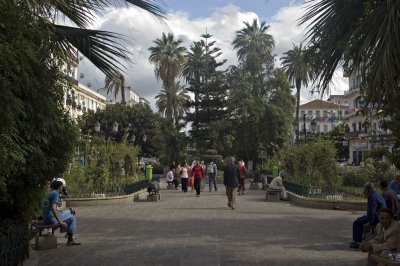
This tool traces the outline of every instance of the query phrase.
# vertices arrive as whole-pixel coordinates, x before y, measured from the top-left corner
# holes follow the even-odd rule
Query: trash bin
[[[149,182],[151,182],[152,178],[152,168],[153,170],[152,164],[151,166],[150,164],[146,166],[146,180]]]
[[[278,168],[277,166],[272,166],[272,174],[274,178],[278,176],[279,173]]]

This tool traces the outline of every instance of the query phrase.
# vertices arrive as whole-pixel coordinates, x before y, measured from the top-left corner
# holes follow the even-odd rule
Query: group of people
[[[396,185],[400,184],[400,174],[397,178],[389,183],[385,180],[380,181],[381,194],[377,191],[372,183],[368,183],[364,185],[364,194],[367,198],[367,214],[357,218],[353,223],[353,242],[350,243],[349,247],[360,249],[361,251],[379,254],[384,252],[399,251],[400,245],[400,225],[397,220],[399,217],[399,196],[393,188],[392,190],[393,184]],[[376,236],[371,240],[363,240],[363,236],[371,227],[375,228]],[[376,262],[369,261],[367,265],[376,265]]]
[[[196,196],[200,198],[200,192],[204,190],[206,176],[208,177],[209,187],[209,191],[211,192],[213,187],[215,192],[218,190],[217,185],[216,178],[218,170],[216,164],[212,161],[206,165],[198,160],[195,160],[190,167],[186,162],[184,164],[176,166],[174,162],[170,167],[166,175],[166,179],[167,183],[171,183],[175,185],[175,189],[179,190],[179,183],[178,178],[180,178],[182,186],[182,192],[186,193],[188,191],[188,187],[191,187],[191,189],[196,191]]]

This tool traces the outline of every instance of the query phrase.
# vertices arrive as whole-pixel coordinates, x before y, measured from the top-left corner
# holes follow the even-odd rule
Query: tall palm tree
[[[259,62],[256,64],[261,64],[267,55],[271,55],[275,45],[275,40],[274,42],[273,36],[267,33],[269,27],[264,21],[259,25],[256,18],[252,23],[244,22],[245,27],[240,30],[236,32],[236,36],[232,43],[237,53],[239,60],[248,64],[254,63],[254,61]]]
[[[118,93],[121,92],[122,99],[122,103],[124,104],[126,103],[125,94],[125,80],[124,75],[119,72],[116,73],[112,75],[106,75],[105,80],[105,87],[107,90],[107,94],[111,92],[114,92],[114,98],[116,99]]]
[[[116,74],[115,70],[120,70],[122,66],[118,61],[119,58],[129,62],[130,53],[125,48],[121,41],[122,35],[106,31],[92,30],[87,28],[94,24],[96,14],[102,14],[107,8],[124,4],[131,4],[149,12],[159,18],[164,18],[165,11],[159,6],[153,3],[149,0],[120,0],[116,1],[102,0],[86,0],[82,1],[74,0],[28,0],[24,1],[14,1],[15,5],[22,4],[27,4],[35,17],[39,20],[43,21],[46,26],[42,29],[48,33],[49,37],[53,42],[59,57],[68,60],[74,60],[76,56],[75,51],[77,50],[91,61],[97,67],[106,74],[111,75]],[[75,26],[66,26],[56,24],[58,17],[67,17]]]
[[[293,49],[285,52],[283,57],[281,58],[282,62],[282,66],[287,75],[290,82],[295,85],[296,89],[296,142],[299,143],[299,114],[300,94],[301,86],[303,85],[307,87],[309,82],[313,79],[313,70],[311,60],[308,51],[302,47],[302,43],[298,46],[293,44]]]
[[[169,33],[168,34],[162,33],[162,36],[154,41],[155,46],[148,48],[151,53],[149,59],[155,66],[155,74],[157,78],[162,80],[164,89],[166,93],[167,102],[166,111],[166,116],[172,119],[173,115],[172,88],[176,77],[180,75],[185,59],[186,47],[181,46],[182,40],[178,39],[178,40],[175,39],[173,34]]]
[[[180,82],[175,82],[173,86],[171,92],[173,109],[173,116],[176,124],[178,122],[180,117],[182,117],[185,113],[189,111],[188,104],[190,97],[184,87]],[[158,110],[160,114],[166,114],[167,106],[167,96],[168,94],[164,88],[156,97],[156,105]]]

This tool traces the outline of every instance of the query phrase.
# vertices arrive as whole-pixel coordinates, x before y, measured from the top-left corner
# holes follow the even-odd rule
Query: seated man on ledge
[[[276,189],[279,191],[281,200],[288,200],[286,190],[283,184],[283,180],[285,176],[285,172],[283,170],[279,172],[279,176],[274,178],[271,182],[269,186],[270,189]]]
[[[68,246],[73,245],[80,245],[81,243],[74,240],[73,235],[76,230],[76,223],[75,210],[70,209],[63,211],[57,211],[57,205],[59,201],[59,195],[63,190],[63,183],[60,181],[54,181],[52,184],[52,190],[47,193],[42,206],[44,223],[50,224],[54,224],[59,223],[61,230],[67,230],[68,239],[67,244]]]
[[[365,226],[375,226],[378,222],[378,210],[382,208],[387,208],[386,203],[383,197],[379,193],[375,191],[374,185],[371,183],[366,183],[364,186],[364,195],[368,198],[367,203],[367,215],[364,215],[356,219],[353,223],[353,242],[350,243],[349,248],[359,248],[362,241],[362,237],[363,231]]]
[[[392,210],[387,208],[383,208],[378,211],[378,216],[379,222],[376,227],[377,234],[376,237],[371,240],[361,244],[360,249],[365,252],[368,252],[376,254],[380,254],[383,252],[388,252],[396,250],[397,248],[399,233],[399,228],[400,226],[398,222],[394,220],[394,216]],[[368,260],[368,266],[377,265],[375,262]]]
[[[171,166],[169,171],[166,175],[166,178],[167,184],[173,183],[175,185],[175,189],[178,190],[179,188],[179,184],[178,180],[174,178],[174,174],[175,166]]]

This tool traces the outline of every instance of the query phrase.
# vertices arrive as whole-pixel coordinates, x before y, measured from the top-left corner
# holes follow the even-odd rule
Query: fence
[[[301,184],[295,183],[288,181],[283,181],[283,184],[287,190],[291,192],[304,197],[313,198],[332,200],[365,200],[363,193],[363,188],[355,187],[350,187],[340,186],[336,188],[332,189],[317,187],[308,186]],[[272,182],[273,177],[271,176],[267,176],[268,183]]]
[[[18,225],[20,226],[15,226],[7,230],[0,233],[0,266],[16,265],[24,261],[26,257],[29,257],[29,234],[28,225]]]

